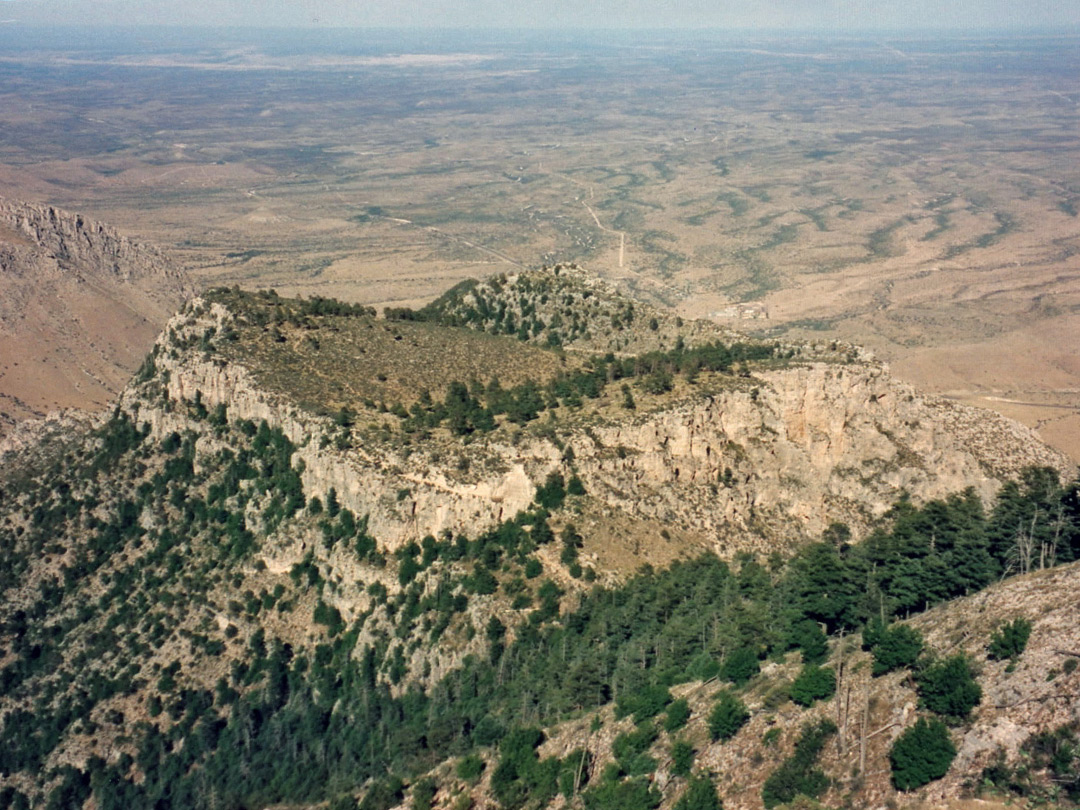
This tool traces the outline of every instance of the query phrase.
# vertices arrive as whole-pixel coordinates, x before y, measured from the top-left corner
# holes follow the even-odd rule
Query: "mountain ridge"
[[[55,207],[0,198],[0,355],[6,359],[0,366],[0,435],[11,430],[17,421],[66,408],[102,408],[121,390],[163,324],[195,289],[189,279],[161,249],[133,240],[106,225]]]
[[[425,440],[387,452],[374,440],[335,453],[336,414],[310,417],[280,394],[269,393],[258,383],[259,372],[218,356],[177,352],[168,335],[188,344],[205,336],[228,357],[232,341],[219,338],[236,327],[226,307],[198,299],[166,329],[154,352],[167,376],[167,397],[178,402],[201,400],[206,408],[226,406],[234,417],[279,426],[297,446],[305,467],[305,486],[324,496],[333,487],[344,505],[372,519],[372,530],[392,547],[446,530],[474,532],[524,509],[547,474],[564,467],[567,448],[589,491],[611,491],[611,504],[634,514],[713,534],[734,523],[742,536],[751,535],[752,511],[771,508],[795,519],[782,522],[804,540],[819,535],[833,519],[849,522],[860,537],[901,490],[922,501],[972,485],[987,499],[1003,481],[1030,465],[1050,465],[1068,478],[1073,467],[1065,457],[1045,447],[1031,430],[1009,420],[939,398],[919,396],[911,387],[893,381],[884,366],[870,362],[795,361],[793,366],[713,379],[714,391],[700,381],[654,397],[638,391],[643,406],[630,411],[616,408],[621,395],[604,394],[601,414],[590,412],[575,423],[573,407],[566,410],[555,439],[535,434],[540,421],[474,438],[468,449],[475,466],[507,469],[497,476],[464,475],[425,452]],[[160,439],[180,426],[161,422],[161,412],[131,390],[120,400],[136,422],[149,424]],[[372,493],[397,493],[411,486],[431,497],[409,499],[405,516],[398,501],[379,504]],[[349,459],[359,454],[361,469],[404,471],[370,487]],[[488,523],[446,516],[447,502],[460,497],[463,511],[489,513]],[[718,509],[716,521],[694,521],[689,513]],[[303,326],[287,343],[321,333]],[[335,366],[343,377],[350,374],[348,367]],[[678,496],[663,496],[673,486]]]

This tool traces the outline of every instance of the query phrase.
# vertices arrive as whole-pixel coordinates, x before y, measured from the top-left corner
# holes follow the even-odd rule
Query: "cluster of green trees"
[[[388,409],[403,420],[403,428],[410,433],[422,432],[443,425],[456,435],[493,431],[497,427],[496,417],[505,414],[509,422],[523,424],[536,419],[543,413],[560,407],[581,408],[585,399],[599,398],[609,383],[636,378],[645,392],[656,394],[671,390],[676,374],[692,382],[699,373],[708,371],[730,373],[737,363],[765,360],[776,356],[778,349],[775,345],[742,343],[725,344],[716,342],[690,349],[680,344],[669,352],[653,352],[630,358],[617,358],[612,354],[591,358],[583,369],[559,374],[543,386],[532,380],[504,389],[497,377],[485,383],[473,379],[468,385],[460,381],[451,381],[444,399],[437,403],[426,389],[408,409],[399,403]],[[346,427],[353,419],[343,411],[337,422]]]
[[[887,513],[888,524],[857,545],[847,545],[843,529],[829,531],[829,541],[802,549],[789,565],[804,572],[801,598],[806,602],[808,618],[824,623],[830,632],[858,626],[873,617],[905,616],[953,598],[977,591],[1004,575],[1073,560],[1080,554],[1080,484],[1061,485],[1055,470],[1047,468],[1026,469],[1020,481],[1006,483],[989,513],[973,490],[930,502],[920,508],[903,498]]]
[[[315,323],[309,319],[322,317],[373,318],[377,311],[371,307],[316,295],[307,299],[297,298],[281,298],[274,289],[252,292],[242,291],[237,287],[228,288],[222,287],[206,291],[203,296],[206,300],[223,304],[260,327],[272,324],[278,326],[290,323],[312,329]]]
[[[588,316],[578,299],[587,300],[593,296],[589,290],[576,291],[551,278],[519,277],[511,302],[505,278],[494,277],[484,285],[475,280],[462,281],[419,311],[400,309],[386,312],[386,316],[412,320],[424,320],[451,326],[463,326],[495,334],[515,335],[521,340],[539,340],[549,347],[556,347],[588,334],[589,325]],[[546,323],[538,313],[538,308],[549,304],[562,303],[563,308],[552,313]],[[633,319],[633,307],[629,305],[629,324]]]
[[[973,664],[965,654],[957,654],[941,659],[925,652],[921,633],[906,625],[885,626],[879,621],[873,621],[864,629],[863,641],[873,654],[873,675],[878,676],[900,668],[912,668],[922,708],[934,713],[935,717],[922,717],[896,740],[890,752],[893,784],[900,790],[912,790],[940,778],[946,774],[956,754],[946,723],[959,723],[966,719],[981,700],[982,691],[976,680]]]
[[[538,728],[516,728],[507,733],[499,742],[499,760],[492,774],[491,783],[492,792],[505,810],[518,810],[524,806],[543,807],[561,791],[569,800],[588,781],[587,756],[583,750],[574,751],[561,759],[557,757],[540,758],[536,750],[545,737]]]

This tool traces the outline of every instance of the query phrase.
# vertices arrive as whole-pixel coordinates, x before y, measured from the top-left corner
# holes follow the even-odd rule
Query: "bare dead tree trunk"
[[[865,683],[863,715],[860,745],[859,776],[865,775],[869,719],[870,689],[870,679],[868,678]]]
[[[1033,514],[1030,528],[1026,535],[1023,549],[1024,553],[1022,573],[1030,573],[1034,548],[1036,522],[1038,517],[1038,510]]]
[[[591,739],[591,733],[586,739],[585,747],[583,747],[582,754],[575,776],[574,785],[574,796],[578,794],[580,788],[582,775],[589,749],[589,743]]]
[[[847,728],[850,717],[851,696],[852,686],[848,682],[845,695],[845,702],[843,718],[843,724],[840,731],[841,737],[844,742],[840,753],[846,753],[846,744]]]
[[[845,673],[844,668],[844,649],[845,633],[842,628],[838,644],[837,688],[836,695],[837,726],[839,730],[837,738],[838,751],[842,756],[845,752],[845,744],[846,716],[843,710],[843,703],[842,699]]]
[[[1050,555],[1049,566],[1052,567],[1056,566],[1056,559],[1057,551],[1064,523],[1063,507],[1059,506],[1056,518],[1054,522],[1054,532],[1050,548]]]

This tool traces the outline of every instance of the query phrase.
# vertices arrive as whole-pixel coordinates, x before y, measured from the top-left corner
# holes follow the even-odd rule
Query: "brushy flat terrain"
[[[264,294],[255,295],[218,291],[211,297],[242,313],[236,340],[226,343],[225,354],[249,367],[266,388],[284,394],[304,408],[322,412],[399,404],[408,407],[426,391],[438,400],[443,397],[452,381],[487,383],[494,378],[510,388],[530,380],[542,384],[557,374],[578,367],[580,359],[531,345],[507,335],[493,335],[462,327],[449,327],[418,321],[386,321],[361,308],[347,315],[313,312],[310,303]]]

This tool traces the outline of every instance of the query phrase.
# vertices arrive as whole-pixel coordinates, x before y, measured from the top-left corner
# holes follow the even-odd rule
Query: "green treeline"
[[[207,301],[221,303],[243,314],[259,326],[270,324],[281,325],[292,323],[298,326],[306,326],[307,319],[330,316],[356,318],[372,318],[377,314],[374,308],[358,304],[353,304],[313,294],[309,299],[280,297],[275,289],[252,292],[242,291],[237,287],[229,288],[221,287],[208,290],[202,295]]]
[[[388,410],[403,419],[403,428],[410,433],[445,426],[457,435],[491,431],[496,427],[495,417],[504,414],[511,423],[522,424],[534,420],[544,411],[561,407],[580,408],[585,400],[599,398],[609,383],[636,378],[644,391],[658,395],[672,389],[677,374],[692,382],[702,372],[730,373],[740,363],[766,360],[777,356],[777,346],[763,344],[714,342],[699,347],[685,348],[681,344],[671,351],[647,353],[629,358],[617,358],[612,354],[590,358],[582,370],[562,373],[543,385],[530,381],[505,389],[496,377],[485,383],[474,380],[467,385],[459,380],[451,382],[444,400],[436,403],[428,391],[423,391],[408,411],[398,403]],[[339,423],[346,423],[347,417],[339,417]]]

